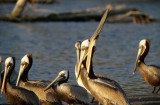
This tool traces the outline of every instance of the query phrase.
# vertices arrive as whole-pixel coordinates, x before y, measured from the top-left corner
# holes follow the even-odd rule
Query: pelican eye
[[[6,63],[5,66],[8,67],[14,65],[11,63]]]
[[[65,78],[65,74],[63,73],[59,73],[59,76]]]
[[[26,62],[22,62],[21,64],[22,66],[27,65],[29,64]]]
[[[82,45],[81,50],[85,50],[89,47],[84,46],[83,47]]]

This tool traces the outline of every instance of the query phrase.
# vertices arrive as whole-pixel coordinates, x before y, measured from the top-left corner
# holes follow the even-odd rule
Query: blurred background
[[[61,21],[57,22],[56,21],[40,22],[14,22],[0,21],[0,55],[2,58],[2,66],[4,70],[4,62],[7,57],[12,56],[16,57],[16,64],[15,71],[19,72],[21,58],[26,54],[30,52],[33,54],[33,64],[31,69],[29,73],[29,80],[48,80],[52,81],[56,77],[60,71],[65,69],[69,70],[70,74],[69,82],[77,84],[75,78],[74,69],[76,61],[76,54],[74,45],[76,41],[80,40],[82,41],[88,38],[90,38],[96,29],[99,23],[98,21],[91,21],[81,22],[69,21],[65,22]],[[151,44],[150,51],[148,55],[145,60],[147,65],[154,64],[160,67],[160,37],[160,22],[153,22],[146,24],[133,24],[132,22],[128,23],[110,23],[106,22],[100,34],[99,40],[97,42],[97,49],[93,58],[94,68],[95,73],[103,75],[118,82],[124,90],[128,96],[137,95],[146,95],[150,94],[153,88],[144,82],[138,70],[135,75],[131,75],[133,70],[138,50],[138,45],[141,39],[151,39]],[[160,19],[160,0],[56,0],[51,3],[27,3],[27,4],[22,14],[40,14],[47,15],[51,13],[59,13],[82,9],[103,7],[103,8],[110,4],[110,5],[115,6],[119,5],[128,8],[135,8],[140,10],[146,13],[152,17],[156,19]],[[12,3],[0,2],[0,15],[10,14],[14,7],[16,2],[13,1]],[[0,103],[7,103],[3,95],[1,93],[0,98]]]

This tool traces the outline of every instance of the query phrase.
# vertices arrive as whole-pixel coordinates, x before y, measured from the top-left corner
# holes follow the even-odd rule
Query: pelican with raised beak
[[[92,57],[90,62],[91,62],[89,71],[87,71],[87,67],[89,63],[86,62],[88,58],[87,59],[89,53],[91,52],[87,51],[88,47],[89,46],[85,45],[87,40],[85,40],[83,44],[83,41],[81,47],[82,48],[86,50],[81,50],[80,60],[79,62],[79,66],[81,66],[78,80],[84,85],[81,86],[84,86],[86,90],[102,104],[112,104],[125,105],[129,105],[129,102],[127,97],[125,93],[118,83],[115,81],[108,78],[95,75],[93,70],[92,63]],[[94,47],[92,53],[93,54],[96,48],[94,43]],[[90,56],[93,57],[93,55]],[[82,60],[83,58],[83,62]]]
[[[76,80],[78,80],[80,77],[82,81],[81,81],[82,83],[92,96],[96,98],[100,103],[105,105],[107,104],[124,105],[130,105],[128,99],[125,94],[121,91],[117,85],[109,81],[107,83],[107,80],[105,81],[96,77],[93,71],[92,66],[92,60],[93,54],[96,48],[95,47],[95,43],[97,39],[105,21],[108,13],[108,11],[107,10],[102,18],[100,23],[96,31],[93,35],[89,40],[90,40],[89,46],[85,47],[86,45],[83,46],[83,44],[82,42],[81,49],[80,59],[77,69],[78,67],[78,72]]]

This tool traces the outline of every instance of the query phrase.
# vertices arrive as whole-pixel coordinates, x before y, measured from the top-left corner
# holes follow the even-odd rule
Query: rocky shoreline
[[[151,95],[142,95],[128,96],[129,100],[131,105],[160,105],[160,95],[158,94],[155,94]],[[98,101],[94,101],[94,103],[89,104],[91,105],[98,105],[97,102]],[[9,105],[11,104],[3,103],[1,104],[0,105]]]

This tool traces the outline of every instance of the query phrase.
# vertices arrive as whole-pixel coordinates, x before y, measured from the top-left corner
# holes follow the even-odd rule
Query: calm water
[[[20,65],[20,61],[23,56],[29,52],[32,52],[34,61],[31,69],[29,73],[29,80],[53,80],[61,70],[66,69],[70,71],[70,77],[69,81],[76,84],[74,72],[74,68],[76,60],[75,48],[74,46],[75,42],[79,40],[83,40],[91,37],[98,25],[98,22],[52,22],[22,23],[18,23],[0,22],[0,56],[2,56],[3,64],[4,69],[4,61],[6,57],[12,56],[16,56],[16,67],[15,69],[18,73]],[[118,82],[129,96],[132,95],[150,94],[152,90],[152,87],[146,84],[140,75],[138,69],[135,76],[131,74],[133,70],[136,57],[138,50],[138,45],[140,40],[146,38],[151,40],[151,44],[150,51],[148,55],[145,60],[146,64],[154,64],[160,67],[160,59],[159,55],[160,49],[160,24],[155,23],[147,24],[131,24],[133,23],[126,24],[120,23],[116,24],[112,24],[106,23],[104,26],[97,43],[97,49],[93,59],[94,67],[94,71],[99,74],[102,74]],[[0,103],[6,102],[3,96],[4,95],[0,95]],[[152,13],[157,17],[159,17],[154,10]],[[96,4],[88,5],[93,7]],[[68,10],[72,9],[67,6],[66,6]],[[6,4],[6,5],[14,6],[10,4]],[[99,3],[100,7],[103,4]],[[62,4],[55,4],[56,6]],[[159,8],[154,6],[153,6],[153,8]],[[145,8],[144,11],[148,11]],[[130,5],[135,5],[134,3]],[[73,6],[75,8],[77,7]]]

